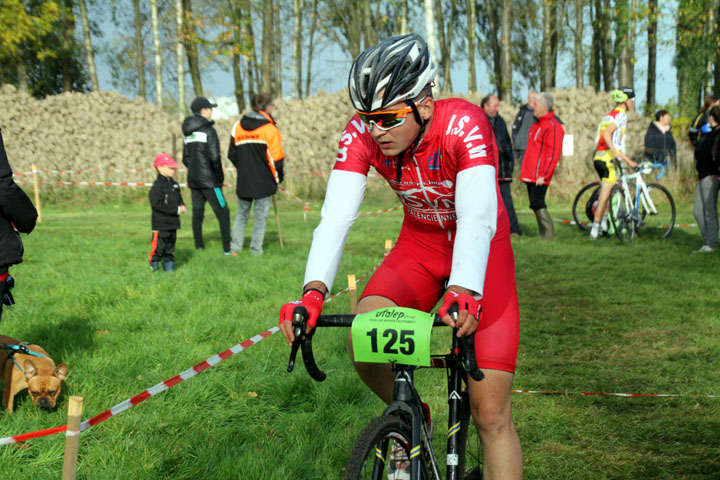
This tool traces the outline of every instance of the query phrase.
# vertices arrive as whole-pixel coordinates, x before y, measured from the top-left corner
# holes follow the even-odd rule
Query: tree
[[[435,25],[433,13],[434,11],[434,0],[423,0],[424,15],[426,36],[426,41],[428,45],[432,62],[438,65],[437,48],[437,41],[435,33]]]
[[[503,79],[501,65],[501,53],[500,42],[498,36],[498,26],[499,18],[498,14],[499,8],[498,0],[485,0],[485,13],[484,17],[478,19],[481,23],[481,30],[486,31],[486,41],[492,54],[492,73],[490,77],[495,86],[495,91],[499,93],[502,88]],[[487,24],[486,28],[482,28],[484,23]]]
[[[273,33],[273,0],[263,0],[262,26],[263,26],[261,50],[262,54],[260,70],[261,72],[261,78],[260,89],[264,92],[272,92],[272,72],[273,42],[274,38]]]
[[[656,69],[657,47],[658,18],[659,14],[658,9],[658,0],[649,0],[647,16],[648,20],[648,31],[647,44],[648,48],[647,61],[647,86],[646,91],[645,114],[651,113],[654,109],[656,101]]]
[[[610,91],[613,87],[613,80],[615,68],[615,53],[613,47],[613,41],[611,33],[611,12],[612,12],[610,0],[603,0],[602,8],[598,14],[600,19],[601,35],[602,73],[603,83],[605,91]]]
[[[676,38],[676,53],[675,64],[677,71],[678,95],[678,106],[681,114],[690,117],[694,115],[701,102],[704,89],[704,83],[708,80],[706,66],[715,42],[707,42],[708,28],[707,18],[710,12],[716,8],[714,0],[678,0]]]
[[[584,88],[584,53],[583,49],[584,27],[584,14],[585,0],[573,0],[574,24],[571,25],[570,19],[568,14],[568,25],[573,36],[574,44],[574,51],[573,62],[575,77],[575,86],[578,88]]]
[[[135,40],[136,52],[135,50],[138,82],[138,88],[139,96],[146,100],[147,100],[145,85],[144,56],[144,50],[142,32],[142,18],[141,16],[139,0],[133,0],[135,34]]]
[[[311,70],[314,48],[314,35],[317,27],[318,9],[318,0],[313,0],[313,5],[310,17],[310,24],[308,44],[307,64],[306,71],[305,96],[308,96],[310,91],[311,74],[312,68]]]
[[[541,90],[545,91],[556,86],[556,81],[557,55],[559,39],[557,25],[559,0],[543,0],[543,22],[542,39],[541,62]]]
[[[162,67],[162,57],[159,33],[158,22],[157,0],[150,0],[151,6],[151,13],[153,36],[154,52],[155,76],[156,104],[162,109],[163,101]]]
[[[176,14],[176,57],[177,61],[176,65],[177,69],[178,93],[178,114],[181,119],[187,115],[188,111],[185,96],[185,83],[184,62],[185,58],[183,35],[184,30],[183,27],[184,20],[182,1],[184,0],[175,0]]]
[[[435,2],[436,12],[436,19],[438,30],[438,34],[441,56],[440,66],[442,70],[443,77],[442,92],[452,92],[452,85],[450,73],[451,67],[452,45],[452,32],[456,29],[455,21],[457,10],[457,0],[449,0],[449,5],[450,11],[447,26],[445,23],[445,18],[446,14],[443,11],[443,1],[439,0]]]
[[[512,28],[511,11],[512,0],[503,0],[502,3],[500,27],[501,42],[500,49],[500,63],[501,81],[498,91],[498,96],[500,100],[512,101],[512,73],[511,50],[511,32]]]
[[[97,74],[94,57],[94,53],[90,33],[90,25],[87,12],[87,8],[85,0],[78,0],[78,4],[80,8],[82,25],[84,37],[84,44],[89,73],[92,84],[92,91],[99,91],[99,86]]]
[[[466,4],[467,12],[468,50],[468,89],[471,94],[477,91],[475,52],[476,27],[475,25],[476,19],[476,0],[467,0]]]
[[[293,39],[294,49],[292,69],[291,88],[291,98],[302,98],[302,20],[301,13],[304,1],[300,0],[293,0]]]
[[[197,47],[198,36],[196,30],[196,19],[193,13],[191,0],[182,0],[182,12],[183,16],[182,27],[183,41],[186,53],[195,96],[204,96],[201,77],[199,66],[199,61]]]

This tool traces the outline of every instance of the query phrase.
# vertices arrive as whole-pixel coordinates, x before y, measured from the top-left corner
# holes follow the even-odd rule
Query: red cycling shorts
[[[430,312],[444,294],[451,267],[453,238],[449,240],[447,231],[430,232],[417,230],[410,226],[411,222],[405,222],[395,246],[365,287],[361,297],[376,295],[388,298],[400,306]],[[514,257],[509,236],[509,228],[500,228],[492,240],[485,279],[483,297],[480,302],[482,306],[482,313],[475,339],[477,363],[480,368],[515,372],[519,338],[519,313],[515,277]]]

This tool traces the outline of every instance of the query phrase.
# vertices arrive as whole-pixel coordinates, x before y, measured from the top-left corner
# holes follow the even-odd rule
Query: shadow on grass
[[[90,324],[87,319],[77,316],[71,316],[61,320],[57,324],[36,326],[32,328],[31,332],[28,336],[29,340],[21,339],[24,341],[31,341],[43,347],[51,356],[60,358],[70,355],[70,353],[88,349],[94,346],[96,333]]]

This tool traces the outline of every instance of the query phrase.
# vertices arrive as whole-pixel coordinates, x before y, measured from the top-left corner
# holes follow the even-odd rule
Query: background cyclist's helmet
[[[356,58],[351,68],[348,80],[348,86],[351,101],[356,110],[369,112],[380,109],[398,102],[417,97],[427,85],[434,81],[438,67],[432,62],[429,50],[423,38],[415,33],[391,38],[365,50]],[[377,97],[382,91],[382,98]]]
[[[631,87],[620,87],[619,89],[625,93],[625,94],[629,97],[627,98],[631,100],[635,98],[635,93],[633,88]]]
[[[629,99],[628,94],[623,91],[619,89],[618,89],[611,91],[611,95],[613,102],[617,103],[621,103],[625,102]]]

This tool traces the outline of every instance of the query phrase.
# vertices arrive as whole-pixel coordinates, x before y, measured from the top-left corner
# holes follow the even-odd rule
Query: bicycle
[[[622,164],[616,161],[620,174],[619,184],[614,186],[610,196],[610,203],[609,216],[616,234],[621,241],[633,241],[638,236],[658,234],[662,238],[669,237],[674,227],[676,215],[676,209],[673,197],[665,187],[657,183],[646,184],[642,176],[651,172],[653,168],[661,168],[661,172],[655,179],[660,179],[666,170],[663,164],[646,162],[639,165],[632,174],[624,174]]]
[[[572,207],[572,213],[575,223],[581,231],[585,231],[589,230],[589,226],[594,220],[595,211],[597,207],[600,188],[600,181],[595,181],[583,186],[574,199]],[[579,207],[581,210],[577,211]]]
[[[323,315],[319,317],[316,327],[352,327],[355,358],[359,355],[355,342],[356,334],[361,342],[369,343],[369,350],[393,356],[392,350],[400,354],[400,360],[392,363],[395,374],[393,397],[381,416],[374,419],[362,430],[350,453],[343,478],[347,480],[369,479],[380,480],[395,478],[387,453],[402,451],[408,460],[411,480],[440,480],[440,465],[432,448],[429,412],[424,406],[414,384],[414,371],[422,364],[434,368],[445,368],[447,373],[448,395],[448,433],[446,463],[446,480],[476,480],[482,478],[479,441],[474,448],[468,449],[467,441],[471,421],[469,395],[463,384],[467,385],[467,374],[479,382],[484,377],[475,360],[473,336],[457,338],[457,329],[453,329],[450,352],[442,355],[429,355],[429,334],[432,327],[445,325],[437,314],[428,314],[405,308],[388,308],[370,312],[361,317],[387,318],[416,315],[434,319],[430,327],[425,321],[425,327],[403,323],[399,330],[394,327],[367,329],[360,325],[360,315]],[[298,349],[302,352],[303,362],[311,378],[323,382],[327,376],[317,367],[312,349],[312,338],[317,329],[305,335],[307,315],[303,307],[295,307],[293,325],[295,338],[291,350],[287,371],[293,370]],[[402,361],[403,356],[411,357],[422,349],[422,328],[427,328],[427,358],[420,361]],[[452,315],[457,315],[456,307]]]

